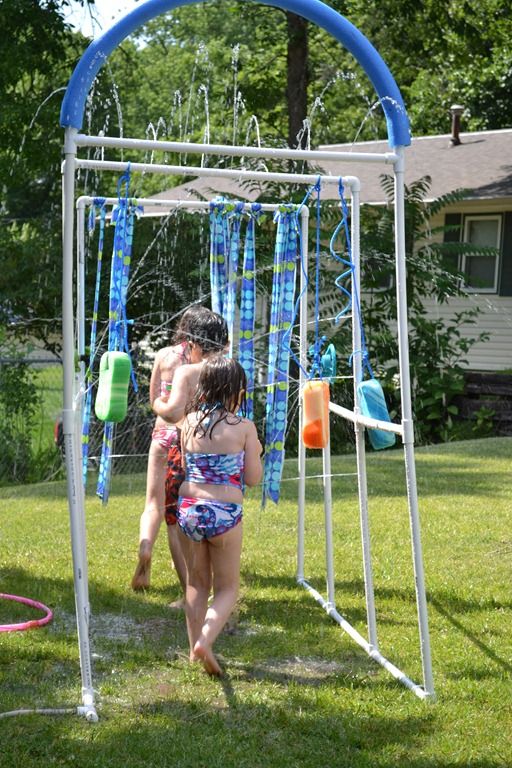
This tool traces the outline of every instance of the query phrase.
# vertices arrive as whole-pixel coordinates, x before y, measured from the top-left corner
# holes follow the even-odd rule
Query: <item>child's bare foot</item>
[[[185,600],[183,597],[169,603],[168,607],[173,610],[184,610],[185,606]]]
[[[215,657],[210,647],[202,645],[199,640],[195,645],[193,651],[195,658],[201,661],[205,670],[209,675],[218,677],[222,676],[222,670]]]
[[[149,588],[150,584],[151,560],[151,549],[148,541],[145,540],[141,542],[139,549],[139,559],[131,583],[132,589],[136,591]]]

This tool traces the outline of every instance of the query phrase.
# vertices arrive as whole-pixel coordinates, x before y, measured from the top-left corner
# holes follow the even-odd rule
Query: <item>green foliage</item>
[[[450,320],[425,317],[424,299],[431,296],[442,305],[452,296],[465,296],[462,274],[448,271],[445,267],[446,245],[452,254],[456,244],[432,243],[429,221],[432,214],[445,205],[445,200],[437,200],[430,204],[422,204],[431,180],[427,176],[413,183],[406,191],[406,248],[410,370],[416,431],[418,440],[423,443],[449,440],[454,428],[454,418],[459,412],[453,400],[464,390],[463,372],[467,353],[476,342],[487,340],[488,334],[476,331],[473,336],[463,335],[461,327],[475,325],[480,311],[476,307],[454,313]],[[362,237],[362,263],[368,266],[362,277],[362,312],[372,364],[390,398],[393,416],[398,413],[398,346],[396,336],[396,298],[394,288],[386,288],[394,283],[393,213],[390,208],[382,212],[369,212]],[[383,177],[384,191],[390,192],[390,177]]]
[[[4,63],[0,75],[0,177],[2,181],[0,192],[0,323],[9,323],[20,338],[40,339],[50,350],[59,346],[56,319],[60,318],[61,286],[56,276],[61,274],[61,201],[60,174],[62,131],[59,125],[59,110],[62,93],[74,65],[85,47],[81,36],[72,34],[64,23],[63,12],[69,4],[66,0],[47,0],[43,3],[35,0],[3,0],[0,4],[0,26],[2,30],[2,55]]]
[[[3,355],[8,355],[11,361],[0,365],[0,442],[2,449],[0,456],[0,482],[26,482],[31,479],[32,463],[32,440],[31,433],[38,404],[37,397],[37,390],[34,385],[34,376],[27,364],[19,360],[15,348],[4,343],[2,349]]]
[[[448,109],[452,103],[464,104],[466,125],[471,130],[493,129],[509,127],[512,119],[512,108],[509,97],[512,80],[512,55],[511,51],[512,27],[509,0],[430,0],[420,3],[413,0],[346,0],[334,4],[370,39],[386,62],[402,92],[415,136],[447,132]]]

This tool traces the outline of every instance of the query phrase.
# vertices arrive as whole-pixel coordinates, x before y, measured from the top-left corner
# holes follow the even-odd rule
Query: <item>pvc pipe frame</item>
[[[407,304],[405,288],[405,243],[404,222],[403,147],[396,147],[393,156],[395,183],[395,212],[399,358],[401,375],[402,425],[387,424],[361,415],[356,404],[353,412],[330,402],[330,412],[354,422],[359,486],[359,500],[369,641],[365,640],[335,609],[333,554],[330,444],[323,451],[323,475],[326,554],[327,601],[304,579],[306,454],[304,444],[299,439],[299,452],[297,580],[365,651],[391,674],[420,698],[434,698],[415,473],[407,333]],[[379,652],[377,639],[367,502],[364,427],[376,427],[400,434],[404,443],[405,465],[423,674],[423,688],[413,682]],[[81,469],[81,429],[80,384],[83,380],[84,365],[74,377],[73,250],[75,173],[78,168],[126,171],[128,162],[77,160],[77,145],[90,146],[74,127],[66,129],[63,173],[63,357],[64,397],[63,420],[80,660],[82,680],[82,706],[76,710],[92,723],[98,720],[94,699],[89,638],[90,605],[88,591],[84,494]],[[140,171],[242,179],[277,180],[305,184],[338,183],[338,177],[243,171],[134,163],[129,163],[132,172]],[[82,197],[77,202],[77,246],[78,274],[76,299],[78,308],[77,331],[79,350],[85,349],[84,302],[84,205],[92,198]],[[308,209],[303,207],[301,221],[302,266],[300,276],[300,359],[303,368],[307,367],[307,275]],[[352,291],[359,291],[359,179],[343,175],[344,184],[351,192],[354,274]],[[150,203],[164,208],[177,203],[176,208],[202,209],[209,205],[202,201],[167,201],[156,199]],[[124,139],[108,141],[108,145],[147,149],[143,140]],[[358,324],[353,322],[353,349],[360,350],[360,333]],[[256,148],[230,147],[230,153],[247,155]],[[360,355],[353,356],[354,382],[360,372]],[[187,145],[186,152],[204,153],[205,145]],[[280,158],[296,158],[297,151],[280,149]],[[367,160],[371,162],[390,162],[390,153]],[[262,157],[271,156],[275,150],[258,149]],[[350,154],[345,160],[360,160],[359,153]],[[299,414],[301,435],[303,416],[301,403]],[[300,388],[304,387],[305,377],[300,371]],[[225,147],[218,146],[218,153],[228,153]]]
[[[420,699],[435,699],[431,661],[425,586],[423,569],[414,457],[414,440],[409,372],[405,256],[403,149],[399,147],[394,167],[395,187],[395,232],[396,288],[397,292],[399,364],[401,374],[402,422],[399,426],[360,415],[356,387],[362,376],[362,356],[356,353],[361,347],[361,333],[358,318],[352,324],[354,396],[354,412],[330,402],[329,407],[330,412],[352,422],[355,430],[359,505],[368,635],[368,641],[363,638],[335,608],[332,531],[332,507],[330,445],[323,449],[323,481],[326,546],[326,600],[304,579],[305,545],[305,503],[306,449],[301,438],[303,421],[302,398],[299,399],[298,492],[298,535],[297,580],[341,627],[378,663]],[[421,655],[423,674],[423,687],[417,684],[381,654],[378,643],[371,555],[364,431],[365,427],[382,429],[400,435],[404,444],[406,478]],[[353,269],[352,284],[352,306],[358,306],[360,293],[359,186],[352,187],[351,214],[351,232]],[[307,344],[307,258],[303,260],[300,312],[300,364],[305,367]],[[306,378],[301,370],[300,385],[302,390]],[[303,232],[302,243],[307,242]]]

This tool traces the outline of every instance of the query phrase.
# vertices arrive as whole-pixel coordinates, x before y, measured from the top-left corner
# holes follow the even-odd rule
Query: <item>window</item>
[[[497,293],[498,267],[498,251],[487,253],[464,253],[462,257],[461,270],[466,276],[466,287],[470,290]],[[497,215],[464,216],[464,242],[472,244],[473,246],[500,249],[502,217]]]

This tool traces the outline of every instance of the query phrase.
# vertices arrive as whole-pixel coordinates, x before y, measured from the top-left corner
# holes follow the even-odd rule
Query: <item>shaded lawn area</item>
[[[227,675],[220,681],[211,680],[187,660],[187,645],[183,614],[169,610],[168,603],[178,597],[177,579],[170,569],[164,530],[157,541],[151,591],[135,595],[129,587],[137,549],[138,523],[144,500],[144,476],[115,477],[109,506],[103,508],[91,490],[86,503],[93,659],[99,723],[92,726],[74,715],[48,716],[32,714],[0,719],[0,768],[26,763],[32,766],[176,766],[191,767],[350,766],[360,767],[508,766],[512,764],[510,688],[512,665],[511,619],[512,529],[512,438],[493,438],[418,449],[417,468],[436,700],[423,703],[372,662],[296,583],[296,480],[283,481],[281,502],[261,510],[257,492],[250,492],[246,506],[239,620],[232,632],[223,634],[216,645]],[[64,483],[0,490],[0,591],[32,597],[52,607],[56,617],[45,629],[0,634],[1,713],[24,708],[74,706],[81,703],[67,504]],[[422,682],[402,453],[401,449],[368,455],[368,482],[378,629],[381,652],[417,682]],[[333,458],[333,501],[337,610],[366,637],[364,592],[354,456]],[[325,594],[323,507],[320,480],[310,480],[307,487],[305,578]],[[0,600],[0,622],[20,621],[36,615],[26,607]],[[308,459],[308,474],[320,474],[321,460]],[[286,463],[285,478],[296,477],[295,461]]]

